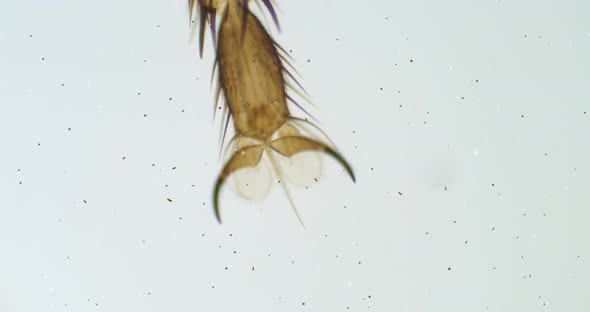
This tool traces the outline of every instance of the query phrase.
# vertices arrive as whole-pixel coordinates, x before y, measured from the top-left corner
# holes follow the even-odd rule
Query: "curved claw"
[[[356,179],[351,166],[339,153],[327,145],[309,138],[301,136],[284,136],[270,142],[270,147],[277,152],[286,157],[289,157],[299,152],[308,151],[317,151],[324,152],[333,157],[345,168],[352,180],[352,181],[356,183]]]
[[[213,208],[217,220],[221,225],[221,217],[219,207],[219,193],[226,179],[234,172],[240,169],[250,167],[256,167],[262,158],[263,148],[261,145],[253,145],[237,150],[231,158],[225,165],[218,178],[215,184],[213,195]]]
[[[219,207],[219,192],[223,184],[225,179],[220,176],[219,176],[215,184],[215,186],[213,196],[213,204],[214,212],[216,219],[220,225],[222,223],[221,218]]]

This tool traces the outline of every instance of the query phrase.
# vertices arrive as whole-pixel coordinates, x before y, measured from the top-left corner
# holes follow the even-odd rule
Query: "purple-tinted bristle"
[[[291,97],[287,94],[285,94],[286,98],[292,103],[298,107],[300,109],[307,115],[313,119],[315,119],[316,118],[312,115],[299,104]]]
[[[223,133],[221,146],[223,149],[224,142],[225,140],[228,127],[231,115],[231,112],[228,110]]]
[[[271,15],[275,24],[279,30],[280,32],[280,24],[279,24],[277,15],[272,4],[271,0],[262,0],[263,4],[264,4]]]
[[[211,10],[209,13],[210,30],[211,30],[212,37],[214,48],[216,49],[217,46],[216,41],[217,37],[216,30],[216,11],[215,9],[211,9]]]
[[[285,68],[285,71],[290,78],[300,87],[303,92],[307,93],[307,92],[303,87],[291,73],[289,70]]]

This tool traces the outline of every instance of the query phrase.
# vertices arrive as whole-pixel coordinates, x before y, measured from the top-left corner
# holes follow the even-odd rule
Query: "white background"
[[[353,185],[335,162],[325,157],[322,178],[314,188],[294,190],[294,196],[307,228],[300,226],[280,188],[275,187],[263,203],[247,202],[225,188],[221,198],[224,225],[217,225],[211,207],[211,189],[222,164],[218,161],[219,119],[213,124],[210,79],[213,62],[211,42],[207,37],[205,59],[199,59],[196,41],[191,42],[186,1],[39,1],[1,0],[0,15],[0,311],[566,311],[588,311],[589,273],[590,135],[590,25],[587,1],[423,1],[278,0],[282,33],[267,22],[272,34],[290,53],[317,108],[311,110],[355,169],[359,181]]]

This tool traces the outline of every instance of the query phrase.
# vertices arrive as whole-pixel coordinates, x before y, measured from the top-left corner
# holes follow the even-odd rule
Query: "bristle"
[[[263,4],[265,5],[271,16],[278,30],[281,31],[280,26],[277,15],[275,11],[272,3],[271,0],[262,0]]]
[[[305,89],[291,73],[287,68],[283,68],[283,72],[294,82],[299,86],[299,87],[305,94],[309,95],[306,91]]]
[[[215,82],[217,82],[219,81],[215,79],[218,74],[218,73],[216,69],[218,63],[216,58],[216,61],[214,63],[213,68],[210,79],[210,87],[212,87]]]
[[[199,26],[198,24],[199,30],[199,49],[201,59],[203,57],[204,43],[205,34],[207,18],[207,13],[205,9],[203,8],[202,7],[199,13]]]
[[[188,0],[189,8],[189,27],[192,23],[193,16],[195,9],[196,11],[196,0]]]
[[[311,126],[322,134],[329,142],[332,146],[333,147],[335,147],[335,145],[331,138],[317,125],[306,119],[301,118],[292,116],[291,119],[295,121],[299,121],[300,122],[305,123]],[[306,129],[306,130],[308,134],[315,136],[314,133]],[[302,127],[303,128],[305,129],[306,128]]]
[[[217,84],[214,97],[213,117],[213,122],[215,121],[219,103],[220,99],[222,99],[221,88],[220,84]],[[225,104],[224,106],[226,106]]]
[[[311,105],[315,107],[317,107],[312,101],[303,94],[296,88],[291,84],[288,82],[286,82],[286,85],[290,90],[294,92],[300,97],[304,100]]]
[[[209,12],[209,21],[212,39],[215,50],[217,45],[216,41],[217,39],[216,28],[216,11],[217,10],[213,9]]]
[[[317,119],[306,110],[299,104],[290,96],[287,94],[285,94],[285,97],[293,104],[301,110],[307,115],[313,119],[317,121]]]
[[[225,120],[224,125],[222,123],[223,131],[222,138],[220,146],[219,157],[221,157],[221,155],[223,148],[227,132],[229,123],[230,123],[231,113],[227,107],[226,105],[224,111],[224,113],[227,109],[226,115],[227,113],[227,116]]]
[[[291,206],[294,213],[302,226],[305,228],[305,225],[296,207],[288,188],[287,189],[287,184],[284,180],[279,166],[278,163],[274,157],[273,152],[267,145],[265,149],[277,176],[284,191]]]

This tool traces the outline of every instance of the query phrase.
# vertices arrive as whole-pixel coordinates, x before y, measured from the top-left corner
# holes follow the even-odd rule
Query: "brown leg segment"
[[[242,168],[253,167],[257,166],[261,159],[263,151],[263,147],[259,144],[254,146],[249,146],[236,151],[229,161],[226,163],[215,184],[213,196],[213,206],[215,215],[218,222],[221,223],[221,218],[219,208],[219,193],[224,182],[232,173]]]

